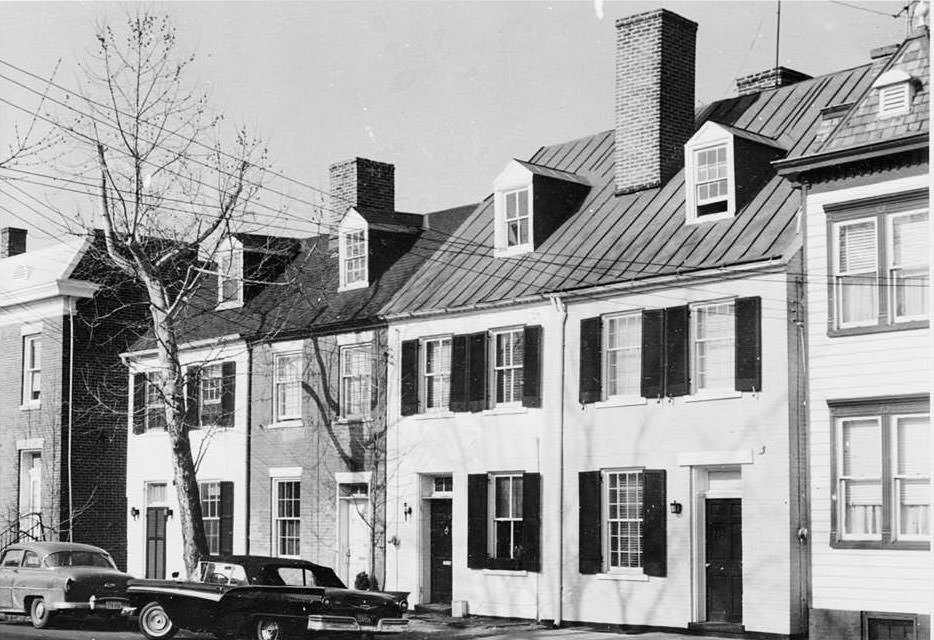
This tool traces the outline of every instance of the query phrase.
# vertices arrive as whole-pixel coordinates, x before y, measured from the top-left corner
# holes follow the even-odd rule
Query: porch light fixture
[[[675,515],[678,515],[682,513],[682,504],[676,501],[672,501],[669,506],[670,508],[670,512]]]
[[[168,507],[166,514],[166,518],[173,518],[174,514],[173,509],[169,508]]]
[[[131,517],[135,520],[139,520],[138,519],[140,515],[140,510],[136,507],[135,506],[131,508],[130,513]]]
[[[406,501],[403,505],[403,512],[404,520],[407,521],[412,512],[413,511],[411,505],[410,507]]]

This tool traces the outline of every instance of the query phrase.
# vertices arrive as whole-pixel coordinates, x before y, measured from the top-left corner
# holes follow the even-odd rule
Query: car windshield
[[[117,569],[111,557],[103,552],[87,551],[74,551],[61,551],[52,553],[47,556],[45,560],[45,565],[52,568],[57,567],[95,567],[113,569]]]
[[[199,563],[199,568],[194,581],[213,584],[238,585],[244,585],[248,584],[246,573],[243,567],[236,564],[216,562],[209,562],[203,561]]]

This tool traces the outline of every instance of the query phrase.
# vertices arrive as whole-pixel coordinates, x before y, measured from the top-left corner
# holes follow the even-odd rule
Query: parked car
[[[128,603],[125,595],[126,583],[132,577],[118,570],[112,558],[105,550],[91,545],[62,542],[21,542],[8,546],[0,557],[0,613],[29,615],[33,626],[40,629],[47,627],[53,618],[61,613],[86,614],[92,612],[108,616],[118,616]]]
[[[330,568],[302,560],[256,556],[223,556],[204,559],[189,580],[131,580],[126,587],[133,613],[138,613],[140,631],[151,640],[164,640],[172,637],[179,628],[212,633],[219,638],[234,638],[246,633],[251,640],[281,640],[325,633],[330,638],[334,633],[375,635],[403,632],[409,623],[403,616],[408,608],[407,593],[349,590]]]

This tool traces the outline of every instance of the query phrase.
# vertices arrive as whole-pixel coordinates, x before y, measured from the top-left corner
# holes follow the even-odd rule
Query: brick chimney
[[[683,146],[694,132],[695,61],[696,23],[665,9],[658,9],[617,20],[615,123],[615,174],[617,195],[660,186],[683,167]]]
[[[10,227],[0,228],[0,259],[10,257],[24,253],[26,249],[27,230],[25,229]]]
[[[809,79],[813,76],[784,67],[778,67],[741,77],[736,80],[736,87],[739,95],[745,95],[759,92],[765,90],[783,87]]]
[[[358,157],[353,159],[332,164],[329,168],[330,180],[330,203],[332,222],[339,220],[349,208],[358,206],[371,208],[389,212],[395,212],[394,187],[394,165]]]

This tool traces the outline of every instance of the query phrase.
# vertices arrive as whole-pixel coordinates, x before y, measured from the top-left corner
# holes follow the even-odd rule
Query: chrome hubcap
[[[276,640],[279,635],[279,630],[278,623],[274,621],[261,621],[259,624],[259,635],[262,640]]]
[[[163,610],[161,609],[153,609],[147,615],[145,621],[146,625],[150,630],[158,633],[164,631],[168,624],[168,619]]]
[[[45,614],[45,608],[44,601],[40,600],[36,603],[35,610],[37,618],[42,618]]]

